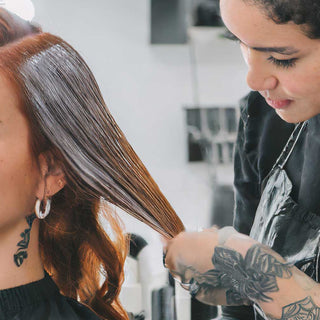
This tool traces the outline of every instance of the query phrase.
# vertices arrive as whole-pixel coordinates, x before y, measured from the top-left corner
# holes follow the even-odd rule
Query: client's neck
[[[42,279],[44,276],[43,268],[40,256],[39,249],[38,235],[39,229],[39,222],[36,218],[34,221],[29,217],[26,219],[22,219],[0,229],[0,290],[18,286]]]

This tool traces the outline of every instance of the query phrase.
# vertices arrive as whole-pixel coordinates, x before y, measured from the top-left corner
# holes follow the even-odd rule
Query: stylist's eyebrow
[[[299,52],[300,51],[294,48],[295,47],[288,46],[286,47],[250,47],[251,49],[262,52],[272,52],[281,54],[286,55],[291,55]],[[238,42],[243,43],[241,40],[228,30],[227,29],[223,35],[223,37],[229,39],[229,40],[238,41]],[[245,45],[248,47],[246,44]]]

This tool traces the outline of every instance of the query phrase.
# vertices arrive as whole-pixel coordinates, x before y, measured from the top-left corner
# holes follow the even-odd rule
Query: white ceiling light
[[[27,20],[31,21],[33,18],[35,14],[35,9],[33,4],[31,0],[0,0],[0,6],[1,6],[14,13],[24,19]]]

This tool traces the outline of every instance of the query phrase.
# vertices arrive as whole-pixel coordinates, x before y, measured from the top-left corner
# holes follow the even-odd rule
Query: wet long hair
[[[32,140],[31,145],[36,160],[41,153],[45,155],[50,169],[59,166],[65,173],[67,185],[52,198],[52,209],[50,215],[40,223],[40,233],[39,237],[41,253],[45,269],[51,274],[63,294],[83,302],[104,319],[127,319],[127,315],[117,300],[123,279],[123,266],[126,254],[126,243],[116,217],[107,204],[111,203],[137,218],[168,238],[175,236],[184,229],[182,223],[121,131],[107,108],[93,74],[79,54],[67,43],[59,37],[47,33],[35,34],[0,48],[0,71],[12,82],[21,101],[21,107],[29,122]],[[101,225],[102,215],[106,218],[113,229],[113,237],[107,234]],[[101,273],[105,280],[101,284]]]

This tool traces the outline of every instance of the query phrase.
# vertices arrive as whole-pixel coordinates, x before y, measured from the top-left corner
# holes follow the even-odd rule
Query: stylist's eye
[[[284,60],[280,60],[275,58],[271,56],[267,59],[267,60],[274,64],[275,65],[279,67],[286,68],[294,67],[297,60],[297,58],[288,59]]]

